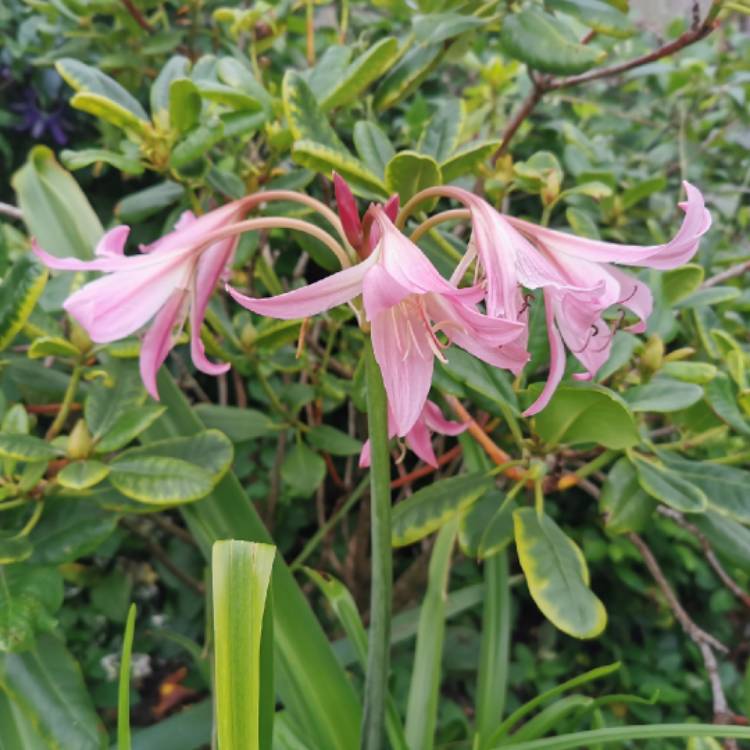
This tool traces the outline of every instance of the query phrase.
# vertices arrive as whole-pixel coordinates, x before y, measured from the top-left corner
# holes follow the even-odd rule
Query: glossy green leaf
[[[478,554],[479,559],[485,559],[501,552],[514,540],[514,527],[513,514],[518,505],[512,500],[508,501],[503,501],[489,520],[479,543]]]
[[[561,25],[550,15],[531,8],[528,8],[505,18],[501,34],[501,41],[507,53],[537,70],[558,75],[570,75],[584,72],[603,61],[605,54],[594,47],[580,44],[562,31]]]
[[[192,704],[148,727],[134,730],[132,734],[132,744],[133,750],[200,750],[210,744],[212,736],[213,713],[212,700],[208,699]],[[109,750],[118,750],[115,746]]]
[[[94,93],[85,92],[75,94],[70,101],[70,105],[74,108],[87,113],[97,118],[105,121],[116,127],[142,137],[146,137],[150,126],[132,112],[105,96]]]
[[[666,362],[660,371],[661,375],[691,383],[701,384],[702,385],[710,382],[716,377],[718,370],[716,366],[709,363],[699,362],[673,361],[675,362]]]
[[[501,141],[495,140],[484,140],[486,141],[472,142],[464,147],[441,163],[440,168],[444,182],[449,183],[464,175],[471,173],[480,165],[489,159],[501,145]]]
[[[219,59],[216,68],[217,76],[222,82],[231,87],[246,93],[262,105],[264,109],[270,109],[273,102],[272,97],[256,79],[248,68],[239,60],[233,57],[227,56]]]
[[[669,469],[707,498],[709,507],[742,523],[750,524],[750,497],[747,490],[750,485],[750,472],[740,468],[702,461],[692,461],[676,456],[665,454],[661,456]]]
[[[31,722],[0,688],[0,726],[3,730],[0,734],[0,750],[49,750],[49,747],[40,736]]]
[[[608,471],[606,480],[601,491],[600,505],[605,517],[605,527],[611,534],[621,534],[633,532],[641,532],[649,522],[654,512],[656,503],[652,497],[641,488],[635,467],[628,459],[623,457]]]
[[[219,430],[228,436],[233,442],[237,443],[277,434],[281,426],[274,423],[268,415],[257,410],[210,404],[197,404],[194,408],[195,412],[206,427]]]
[[[691,523],[698,527],[711,545],[715,553],[722,559],[744,571],[750,571],[750,530],[735,520],[714,511],[710,510],[702,514],[696,515],[690,518]]]
[[[722,372],[705,386],[706,401],[713,412],[724,422],[741,435],[750,436],[750,424],[740,408],[735,387],[729,377]]]
[[[97,164],[107,164],[124,173],[136,176],[142,174],[146,168],[138,157],[106,149],[91,148],[91,149],[72,150],[66,149],[60,152],[60,158],[64,166],[71,171],[82,169]]]
[[[416,46],[405,55],[389,72],[381,82],[375,94],[374,106],[376,110],[381,112],[394,106],[411,94],[438,64],[445,53],[445,47],[439,43],[426,46]]]
[[[25,650],[31,648],[38,633],[50,630],[57,624],[53,616],[61,606],[63,599],[63,584],[62,577],[56,569],[22,563],[12,565],[0,565],[0,652],[12,652]]]
[[[561,631],[576,638],[593,638],[601,634],[607,624],[607,615],[603,605],[590,589],[588,568],[582,553],[576,544],[568,538],[555,522],[545,514],[540,514],[533,508],[522,508],[514,511],[515,540],[519,558],[532,597],[543,614]]]
[[[576,18],[582,23],[598,33],[619,38],[626,38],[637,32],[636,28],[627,15],[603,0],[546,0],[547,7],[564,12]]]
[[[442,180],[440,168],[434,158],[422,155],[413,151],[404,151],[395,155],[387,164],[385,170],[385,183],[389,193],[396,193],[400,196],[402,204],[407,201],[420,190],[441,184]]]
[[[684,512],[703,512],[708,506],[708,501],[705,493],[693,483],[685,478],[681,472],[677,472],[666,466],[643,458],[639,456],[633,456],[632,459],[637,472],[640,485],[644,491],[657,500],[677,510]]]
[[[260,110],[264,107],[259,100],[254,96],[235,87],[212,81],[193,80],[202,98],[228,107],[237,110],[252,112]]]
[[[685,299],[698,290],[704,278],[705,274],[703,267],[697,264],[687,264],[678,268],[665,271],[661,278],[662,291],[665,302],[669,305],[675,304]]]
[[[81,500],[76,497],[52,497],[46,501],[44,512],[39,522],[30,534],[29,539],[34,546],[32,562],[44,565],[58,565],[71,562],[94,552],[115,530],[118,520],[117,515],[103,510],[85,496],[81,496]]]
[[[6,348],[23,328],[43,291],[48,277],[47,271],[31,257],[25,256],[14,263],[0,285],[0,351]]]
[[[130,668],[136,616],[136,604],[131,604],[128,614],[123,639],[120,663],[118,693],[117,734],[118,750],[132,750],[130,723]]]
[[[559,699],[530,719],[513,735],[515,741],[521,742],[535,739],[547,735],[557,728],[573,714],[580,713],[584,710],[592,707],[595,699],[582,695],[574,694]]]
[[[703,388],[696,384],[683,382],[659,375],[647,384],[628,389],[623,396],[632,411],[637,412],[647,412],[666,413],[685,409],[701,400],[703,396]]]
[[[54,63],[58,73],[76,92],[90,93],[109,100],[144,123],[148,123],[148,116],[138,101],[130,93],[114,80],[96,68],[71,58],[61,58]]]
[[[14,175],[12,181],[25,222],[30,232],[47,252],[58,257],[75,257],[83,259],[91,258],[95,247],[103,232],[101,223],[75,180],[57,162],[52,151],[45,146],[35,146],[29,153],[26,163]]]
[[[398,41],[395,37],[384,37],[374,44],[364,53],[358,57],[349,65],[336,85],[320,102],[320,107],[324,112],[350,103],[355,100],[373,83],[383,76],[400,56]]]
[[[419,490],[404,501],[395,506],[392,519],[392,542],[394,547],[407,546],[427,536],[443,526],[452,518],[468,508],[493,486],[493,481],[484,471],[440,480]]]
[[[246,748],[250,750],[260,750],[261,672],[261,645],[263,618],[276,549],[272,545],[235,540],[217,541],[213,546],[212,565],[216,711],[219,749]]]
[[[79,665],[60,641],[47,634],[39,639],[34,649],[21,653],[0,655],[0,686],[7,693],[45,741],[48,747],[58,750],[102,750],[106,743],[106,735],[94,708],[92,700],[85,686]]]
[[[491,19],[457,13],[446,12],[444,13],[433,13],[426,15],[418,15],[414,17],[413,22],[414,33],[418,42],[434,44],[440,43],[470,31],[476,32],[488,23]]]
[[[202,104],[200,93],[194,82],[187,78],[176,78],[170,82],[168,94],[168,113],[170,125],[182,134],[187,133],[197,125],[201,114]]]
[[[171,57],[166,61],[151,85],[149,94],[151,113],[154,120],[163,126],[170,125],[178,127],[171,117],[172,87],[176,80],[187,80],[191,64],[189,59],[183,55],[178,54]]]
[[[0,458],[22,461],[32,462],[49,461],[62,455],[62,451],[41,439],[30,435],[14,434],[0,434]]]
[[[27,536],[14,536],[12,537],[0,536],[0,565],[5,565],[24,561],[30,558],[33,552],[33,546]]]
[[[736,299],[740,294],[740,288],[732,286],[712,286],[714,287],[701,288],[679,301],[676,305],[678,309],[702,307],[717,305]]]
[[[96,445],[96,451],[104,453],[119,450],[127,445],[145,430],[164,413],[164,408],[153,403],[141,406],[135,406],[119,414],[109,425]]]
[[[84,403],[84,417],[89,430],[95,440],[99,440],[106,434],[131,411],[140,407],[146,396],[145,391],[135,368],[129,367],[122,367],[111,372],[112,381],[108,383],[96,382],[89,390]]]
[[[296,494],[306,497],[312,495],[324,479],[327,471],[325,461],[314,451],[303,442],[299,442],[290,449],[281,465],[281,476],[284,481]]]
[[[314,427],[306,433],[306,439],[311,445],[319,450],[338,456],[343,456],[358,455],[362,448],[362,442],[352,437],[346,433],[329,425],[322,424]]]
[[[395,150],[389,138],[378,125],[370,121],[362,120],[355,124],[353,132],[353,140],[358,155],[368,170],[382,180],[384,178],[386,165],[395,154]]]
[[[306,81],[298,72],[290,70],[284,75],[282,90],[285,115],[295,140],[308,140],[348,155],[348,151],[323,113],[312,91]]]
[[[455,516],[440,529],[430,557],[427,588],[420,610],[416,646],[407,703],[405,733],[409,750],[433,750],[441,681],[442,656],[445,631],[445,607],[450,569],[450,563],[458,528],[458,520]]]
[[[172,151],[169,160],[170,166],[176,169],[182,169],[204,157],[224,136],[224,127],[221,120],[215,120],[210,123],[200,124],[188,131]]]
[[[139,222],[156,214],[177,202],[185,193],[185,187],[172,181],[166,181],[133,193],[121,200],[115,207],[115,213],[122,222],[130,224]]]
[[[35,359],[49,356],[75,358],[80,355],[79,349],[66,339],[59,337],[41,337],[34,340],[30,346],[27,355],[30,359]]]
[[[502,502],[502,494],[498,491],[491,490],[484,494],[481,498],[466,509],[460,516],[458,537],[459,545],[463,554],[469,557],[479,557],[479,545],[490,521],[497,511]]]
[[[433,157],[439,164],[449,158],[456,149],[466,115],[465,106],[462,100],[454,98],[448,98],[441,103],[431,118],[422,134],[418,146],[419,152]]]
[[[83,460],[73,462],[64,467],[57,475],[57,480],[63,487],[73,490],[83,490],[94,486],[104,480],[108,475],[110,470],[107,465],[95,460]]]
[[[546,408],[535,417],[535,430],[542,439],[553,445],[563,444],[595,443],[613,449],[622,449],[638,445],[640,439],[633,415],[624,401],[615,393],[601,386],[588,384],[584,385],[561,385]]]

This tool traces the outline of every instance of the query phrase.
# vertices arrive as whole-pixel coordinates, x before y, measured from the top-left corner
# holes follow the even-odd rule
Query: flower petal
[[[438,406],[433,402],[428,400],[425,405],[422,416],[425,424],[429,429],[440,434],[455,436],[461,434],[468,428],[468,424],[446,419]]]
[[[364,277],[362,291],[364,308],[368,320],[372,320],[381,313],[397,305],[412,293],[393,279],[382,264],[376,263],[368,271]]]
[[[688,200],[679,204],[685,213],[682,225],[672,240],[665,244],[648,246],[623,245],[584,238],[538,226],[526,221],[507,216],[508,221],[525,235],[540,243],[551,253],[563,252],[577,258],[598,262],[612,262],[627,265],[640,265],[663,270],[674,268],[689,261],[697,251],[700,238],[711,226],[711,217],[705,206],[701,192],[691,184],[683,182]]]
[[[86,271],[114,271],[127,266],[133,259],[122,255],[118,256],[107,254],[88,261],[75,258],[60,258],[50,254],[43,250],[33,238],[30,246],[32,251],[46,267],[55,270]]]
[[[536,401],[522,413],[524,417],[529,417],[538,413],[547,406],[564,375],[566,362],[565,350],[562,340],[555,324],[553,305],[550,294],[545,291],[545,313],[550,353],[550,366],[547,380],[542,391]]]
[[[152,325],[144,336],[141,347],[139,366],[142,380],[147,391],[155,400],[159,400],[156,382],[157,375],[160,368],[174,344],[173,330],[183,321],[188,291],[179,289],[174,291],[156,316]]]
[[[408,446],[421,460],[435,468],[439,466],[432,445],[430,433],[424,422],[420,418],[413,426],[406,435],[406,442]]]
[[[103,235],[95,250],[95,255],[99,257],[122,257],[124,254],[125,245],[130,232],[130,227],[126,225],[120,225],[110,230]]]
[[[567,347],[592,377],[608,359],[611,349],[612,335],[607,324],[601,317],[601,309],[577,298],[573,294],[559,295],[552,293],[545,297],[551,300],[557,327]]]
[[[230,286],[226,286],[228,293],[241,305],[259,314],[281,319],[293,320],[311,316],[352,300],[362,292],[363,280],[367,272],[377,260],[377,255],[373,254],[366,260],[356,265],[333,274],[321,280],[300,288],[269,298],[254,298],[242,294]]]

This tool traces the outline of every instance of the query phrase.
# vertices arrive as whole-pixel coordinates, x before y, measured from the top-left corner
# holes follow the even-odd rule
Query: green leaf
[[[133,407],[122,413],[110,424],[96,445],[97,452],[104,453],[115,451],[125,447],[159,418],[165,411],[163,407],[152,404]]]
[[[640,486],[650,495],[657,500],[677,510],[684,512],[695,513],[704,511],[708,505],[706,494],[698,487],[685,479],[681,473],[678,473],[667,467],[633,454],[632,460],[637,472]]]
[[[227,85],[245,93],[261,104],[264,109],[270,110],[273,104],[273,99],[263,86],[257,81],[251,72],[243,63],[232,57],[223,57],[217,63],[216,72],[220,80]]]
[[[375,93],[374,105],[376,110],[381,112],[394,106],[411,94],[432,71],[437,66],[445,52],[445,47],[441,44],[433,44],[426,46],[417,46],[406,54],[389,72],[383,79]]]
[[[130,723],[130,695],[131,661],[136,615],[136,606],[133,602],[129,608],[123,640],[120,663],[118,691],[117,736],[117,742],[118,750],[132,750]]]
[[[665,271],[661,276],[662,291],[665,303],[671,306],[685,299],[698,290],[704,279],[705,272],[702,266],[695,264],[687,264],[678,268]]]
[[[286,455],[281,466],[281,476],[284,481],[297,495],[305,497],[312,495],[324,479],[327,471],[324,460],[303,442],[298,442]]]
[[[205,746],[210,745],[212,738],[213,710],[211,698],[200,702],[192,704],[148,727],[135,730],[132,735],[133,750],[202,750]],[[112,746],[111,750],[120,750]]]
[[[444,182],[449,183],[466,174],[471,173],[481,164],[491,157],[501,144],[500,140],[490,140],[471,143],[441,163],[440,168]]]
[[[16,434],[0,434],[0,458],[22,461],[33,462],[49,461],[62,455],[62,451],[41,439],[30,435]]]
[[[602,61],[606,54],[593,47],[580,44],[561,31],[561,26],[551,15],[528,8],[519,13],[508,16],[504,19],[501,35],[501,42],[507,53],[537,70],[558,75],[569,75],[585,72]]]
[[[281,428],[278,424],[274,423],[268,415],[257,410],[209,404],[197,404],[193,409],[206,427],[219,430],[225,434],[235,443],[243,442],[277,434]]]
[[[140,502],[156,505],[173,505],[197,500],[208,495],[214,485],[210,474],[198,467],[181,460],[162,456],[142,456],[130,457],[126,456],[118,459],[111,464],[110,480],[113,486],[125,496]]]
[[[428,123],[420,139],[418,146],[418,152],[431,156],[439,163],[445,161],[455,150],[466,117],[465,106],[462,100],[454,98],[449,98],[442,101]]]
[[[96,68],[71,58],[63,58],[56,61],[55,66],[58,73],[76,92],[90,93],[109,100],[134,117],[147,124],[149,120],[145,111],[137,100],[117,82]]]
[[[418,42],[436,44],[470,31],[475,31],[487,25],[491,19],[476,17],[478,16],[447,12],[445,13],[433,13],[426,15],[418,15],[414,17],[413,22],[414,33]]]
[[[353,190],[363,192],[368,196],[372,195],[377,199],[388,195],[388,190],[382,180],[353,156],[336,148],[309,140],[300,140],[295,143],[292,149],[292,156],[295,162],[307,168],[328,175],[335,171],[348,181]]]
[[[327,47],[315,64],[313,68],[302,74],[306,81],[316,100],[320,102],[334,89],[344,76],[345,72],[351,61],[353,50],[350,46],[345,46],[338,44],[333,44]]]
[[[314,427],[306,433],[306,439],[314,448],[331,454],[337,456],[347,456],[359,454],[362,448],[362,442],[352,437],[348,434],[338,429],[328,425],[322,424]]]
[[[724,422],[741,435],[750,436],[750,426],[738,404],[738,399],[735,387],[725,373],[719,373],[705,388],[706,401],[713,412]]]
[[[709,542],[716,554],[724,560],[746,572],[750,571],[750,530],[736,521],[717,512],[710,510],[705,513],[690,517],[691,523],[698,527]]]
[[[22,329],[32,312],[45,287],[48,276],[47,271],[31,257],[24,256],[14,263],[0,285],[0,351],[6,348]]]
[[[420,610],[416,646],[409,690],[406,714],[405,736],[409,747],[429,750],[433,749],[440,691],[443,646],[445,631],[445,612],[451,559],[458,528],[458,519],[454,516],[439,532],[430,557],[427,589]]]
[[[106,744],[106,736],[82,677],[80,666],[59,640],[50,636],[45,636],[39,639],[34,650],[18,654],[8,654],[0,657],[0,687],[7,693],[45,741],[48,747],[63,750],[101,750]]]
[[[86,423],[94,439],[99,440],[133,409],[140,407],[146,395],[138,374],[133,368],[122,368],[112,373],[115,381],[109,387],[103,383],[96,383],[91,387],[84,403],[84,415]]]
[[[425,156],[413,151],[403,151],[395,155],[387,164],[385,170],[385,183],[389,193],[398,193],[403,204],[418,192],[423,189],[441,184],[442,180],[440,168],[435,159],[429,156]]]
[[[212,565],[216,716],[218,742],[221,747],[260,750],[261,678],[261,643],[264,613],[276,548],[272,545],[233,540],[217,541],[213,546]]]
[[[50,630],[57,624],[53,616],[63,603],[63,579],[56,569],[22,563],[13,565],[0,565],[0,652],[12,652],[25,650],[31,648],[38,633]]]
[[[0,536],[0,565],[5,565],[24,561],[29,559],[33,552],[33,546],[27,536],[20,536],[8,537]]]
[[[263,105],[252,95],[235,87],[212,81],[196,80],[195,84],[202,98],[228,107],[237,110],[255,112],[263,109]]]
[[[91,259],[95,247],[103,233],[102,225],[79,186],[69,173],[60,167],[50,149],[44,146],[36,146],[30,151],[25,165],[14,174],[12,181],[29,232],[47,252],[58,257],[76,257],[82,259]]]
[[[350,64],[337,84],[320,102],[320,107],[323,112],[354,102],[374,82],[381,78],[392,66],[400,56],[398,41],[395,37],[384,37],[377,42]]]
[[[463,554],[469,557],[478,557],[480,543],[490,521],[497,511],[502,502],[502,494],[497,491],[489,491],[460,515],[459,534],[459,544]]]
[[[623,191],[621,198],[624,210],[626,210],[653,194],[661,192],[667,188],[667,178],[663,174],[659,176],[640,181]],[[670,272],[666,272],[665,277]]]
[[[627,458],[623,457],[617,461],[609,471],[601,492],[600,505],[605,517],[605,529],[612,534],[623,534],[631,532],[641,532],[648,524],[653,514],[656,504],[651,496],[641,489],[635,467]]]
[[[567,13],[598,33],[618,38],[627,38],[638,31],[627,15],[603,0],[545,0],[547,7]]]
[[[395,154],[395,150],[391,142],[379,126],[369,121],[361,120],[354,124],[353,139],[357,153],[364,164],[372,173],[382,180],[384,178],[386,165]]]
[[[589,384],[585,385],[561,385],[547,407],[535,417],[535,431],[544,440],[552,445],[563,444],[597,443],[611,449],[624,449],[638,445],[640,439],[633,415],[625,403],[617,394],[602,386]]]
[[[30,534],[28,539],[35,545],[31,562],[46,565],[58,565],[71,562],[94,552],[115,530],[118,519],[115,514],[101,509],[85,497],[80,500],[68,497],[52,497],[46,501],[45,509],[41,519]]]
[[[348,155],[348,151],[323,113],[312,91],[307,83],[299,73],[293,70],[288,70],[283,78],[282,93],[285,114],[292,134],[297,141],[308,140]]]
[[[185,134],[172,150],[169,161],[170,166],[177,170],[190,165],[206,155],[224,136],[224,127],[221,120],[215,120],[211,123],[198,125]]]
[[[486,559],[501,552],[514,540],[514,529],[513,514],[517,507],[515,501],[511,500],[509,502],[503,501],[489,520],[479,543],[478,554],[479,559]]]
[[[131,132],[141,137],[147,136],[151,127],[137,116],[110,99],[104,96],[94,93],[84,92],[75,94],[69,102],[72,107],[105,121],[123,130]]]
[[[718,370],[716,366],[710,363],[696,362],[675,361],[665,363],[660,371],[660,374],[686,382],[700,384],[705,384],[711,381],[717,376]]]
[[[569,718],[571,713],[579,713],[582,709],[591,708],[595,699],[582,695],[574,694],[557,700],[528,721],[514,733],[513,738],[519,742],[538,738],[549,734]]]
[[[696,384],[683,382],[659,375],[647,384],[628,389],[623,395],[631,410],[635,412],[648,412],[665,413],[682,410],[700,401],[703,397],[703,388]]]
[[[29,720],[1,689],[0,691],[0,726],[3,730],[0,740],[0,750],[49,750],[49,746],[45,743]]]
[[[738,287],[732,286],[715,286],[707,288],[700,288],[691,294],[679,301],[676,305],[677,309],[681,309],[712,306],[731,301],[740,296],[741,291]]]
[[[168,115],[170,125],[181,134],[185,134],[198,124],[202,107],[202,102],[200,93],[193,81],[188,78],[176,78],[170,82],[168,94]]]
[[[456,515],[466,510],[493,486],[493,481],[484,471],[441,480],[419,490],[406,500],[395,506],[392,518],[392,543],[395,548],[411,544],[427,536],[443,526]]]
[[[709,507],[744,524],[750,524],[750,497],[746,489],[750,486],[750,472],[734,467],[702,461],[691,461],[664,453],[662,457],[667,467],[683,480],[707,498]]]
[[[176,182],[165,181],[158,184],[131,194],[119,202],[115,207],[115,213],[122,222],[130,224],[137,223],[154,215],[177,202],[185,194],[185,188]]]
[[[108,466],[98,461],[92,460],[74,461],[64,467],[57,475],[57,480],[63,487],[73,490],[83,490],[94,486],[104,480],[108,475],[110,470]]]
[[[105,163],[124,173],[137,176],[143,173],[145,169],[139,158],[129,155],[105,149],[91,148],[92,149],[72,150],[66,149],[60,152],[60,158],[65,167],[72,171],[78,170],[96,164]]]
[[[80,355],[79,349],[66,339],[59,337],[42,337],[34,340],[28,349],[27,356],[31,359],[35,359],[49,356],[73,358]]]
[[[548,515],[539,513],[533,508],[521,508],[514,512],[515,539],[520,562],[532,597],[541,611],[558,629],[576,638],[595,638],[606,628],[607,614],[601,602],[589,589],[589,573],[583,554],[575,543],[567,537],[555,522]]]
[[[172,87],[176,80],[187,80],[191,64],[189,59],[182,55],[174,55],[168,59],[153,82],[150,89],[150,106],[153,120],[163,126],[171,125],[179,128],[171,118]]]

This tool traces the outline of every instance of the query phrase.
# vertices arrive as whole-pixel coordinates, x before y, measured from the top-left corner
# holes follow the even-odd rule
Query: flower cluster
[[[677,234],[666,244],[643,247],[616,244],[578,237],[501,214],[482,198],[456,186],[428,188],[411,201],[442,196],[461,202],[468,210],[473,230],[464,256],[450,279],[444,279],[423,251],[397,227],[398,202],[370,206],[362,219],[348,186],[337,176],[335,186],[340,219],[326,215],[360,261],[351,266],[344,257],[342,270],[314,283],[270,298],[249,297],[228,286],[227,291],[239,304],[261,315],[284,319],[305,318],[361,297],[363,314],[388,397],[391,435],[406,438],[410,446],[428,462],[434,462],[428,428],[454,435],[462,426],[447,421],[428,399],[435,359],[446,361],[448,347],[455,345],[493,366],[519,373],[528,360],[529,307],[537,303],[531,291],[542,290],[551,357],[548,380],[537,400],[524,412],[528,416],[539,412],[548,403],[565,372],[566,347],[586,370],[572,377],[591,379],[609,356],[615,327],[628,311],[639,319],[629,329],[642,332],[653,305],[649,287],[613,264],[669,269],[685,263],[696,253],[700,239],[711,224],[700,190],[685,182],[684,220]],[[273,219],[241,222],[247,210],[268,198],[262,193],[220,207],[198,218],[187,212],[172,232],[132,257],[123,252],[129,229],[120,225],[103,236],[93,261],[55,258],[34,245],[34,251],[50,268],[80,271],[103,271],[106,275],[85,285],[66,300],[65,308],[89,333],[94,342],[110,342],[132,334],[153,321],[143,338],[140,363],[142,376],[149,393],[156,398],[156,375],[189,314],[192,358],[197,369],[215,375],[229,366],[208,361],[199,334],[211,293],[230,266],[240,231],[273,225]],[[613,324],[605,322],[604,313],[618,305],[623,311]],[[291,220],[278,219],[278,226],[289,226]]]

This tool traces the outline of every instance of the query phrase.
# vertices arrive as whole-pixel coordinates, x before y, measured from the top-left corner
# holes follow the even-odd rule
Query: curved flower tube
[[[472,307],[483,297],[483,291],[477,287],[459,289],[442,277],[420,249],[398,231],[381,206],[374,206],[372,213],[378,240],[371,254],[363,262],[307,286],[267,299],[248,297],[229,287],[228,291],[241,305],[259,314],[284,319],[296,319],[313,315],[349,301],[362,294],[365,314],[371,325],[372,341],[376,359],[381,370],[397,435],[406,436],[422,414],[431,383],[435,356],[444,361],[442,351],[446,346],[437,335],[439,331],[450,341],[491,364],[518,372],[528,359],[528,353],[514,342],[523,334],[524,326],[518,322],[488,318]]]
[[[631,310],[640,320],[629,329],[641,333],[652,308],[652,294],[645,284],[611,264],[644,266],[663,270],[677,267],[689,261],[697,251],[700,239],[710,226],[712,220],[699,190],[685,181],[687,200],[679,204],[685,213],[681,227],[673,238],[665,244],[648,246],[622,245],[579,237],[501,214],[482,199],[465,190],[451,186],[426,189],[411,201],[439,194],[457,199],[469,208],[472,221],[472,234],[468,250],[452,279],[458,282],[473,260],[478,261],[486,288],[486,306],[489,315],[513,321],[521,321],[528,307],[521,288],[543,289],[551,360],[549,376],[540,397],[523,414],[529,416],[539,412],[547,405],[564,374],[566,346],[586,369],[586,373],[574,375],[576,379],[591,379],[609,357],[613,332],[601,316],[604,311],[615,305]]]
[[[437,405],[432,400],[427,400],[419,417],[405,437],[406,444],[421,460],[435,468],[438,468],[438,464],[431,441],[431,432],[452,436],[461,434],[468,428],[467,424],[446,419]],[[359,459],[359,468],[366,468],[370,466],[370,442],[368,438],[363,447]],[[397,432],[396,425],[391,411],[389,408],[388,423],[389,438],[393,438]]]

